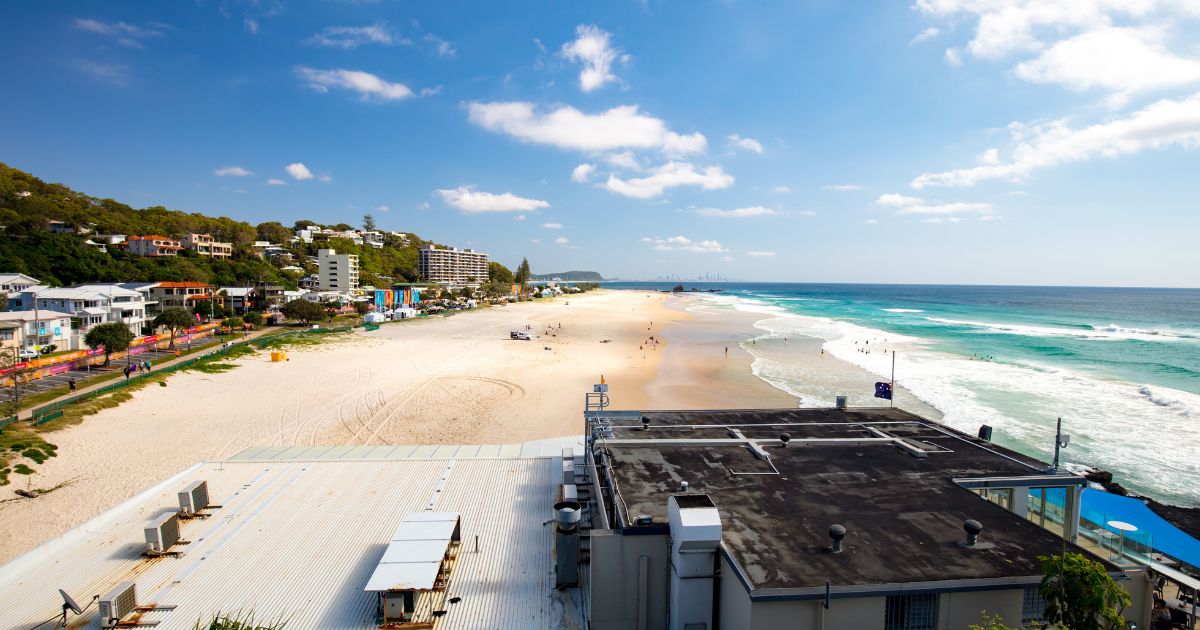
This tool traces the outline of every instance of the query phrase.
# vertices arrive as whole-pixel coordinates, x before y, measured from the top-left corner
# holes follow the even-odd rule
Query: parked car
[[[517,340],[532,340],[532,338],[528,332],[520,331],[514,331],[510,333],[510,339]]]
[[[30,360],[38,358],[39,356],[38,352],[27,348],[19,350],[19,356],[21,360]]]

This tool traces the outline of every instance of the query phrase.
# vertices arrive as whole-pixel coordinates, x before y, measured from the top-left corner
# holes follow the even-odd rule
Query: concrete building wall
[[[589,573],[591,596],[591,629],[596,630],[638,630],[639,610],[646,609],[646,630],[664,630],[667,624],[668,540],[667,534],[627,536],[615,530],[594,530],[591,534]],[[646,566],[644,579],[638,579],[642,566]],[[646,587],[644,592],[640,589],[643,582]],[[646,560],[644,564],[639,559],[644,556]]]
[[[985,611],[988,616],[1000,615],[1009,627],[1019,627],[1022,619],[1024,588],[1005,590],[943,593],[938,601],[939,629],[950,630],[967,628],[973,624],[980,624]]]

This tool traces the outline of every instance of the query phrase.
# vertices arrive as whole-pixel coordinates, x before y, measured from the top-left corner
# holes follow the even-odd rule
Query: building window
[[[1024,589],[1022,615],[1022,627],[1031,627],[1034,625],[1040,625],[1044,620],[1046,605],[1046,600],[1040,591],[1040,585],[1027,585]]]
[[[936,630],[937,624],[937,614],[938,594],[903,595],[886,597],[884,630]]]

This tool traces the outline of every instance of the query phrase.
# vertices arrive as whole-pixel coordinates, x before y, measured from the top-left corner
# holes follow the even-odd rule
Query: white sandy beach
[[[324,344],[290,349],[288,362],[272,363],[266,351],[237,360],[238,368],[221,374],[186,372],[170,376],[165,387],[149,387],[136,392],[132,400],[44,436],[59,447],[59,456],[40,466],[28,485],[35,488],[64,487],[32,500],[13,495],[23,478],[0,491],[0,562],[4,562],[79,525],[128,498],[198,462],[227,457],[252,446],[336,444],[502,444],[582,433],[583,396],[603,374],[610,385],[613,408],[650,409],[792,407],[799,399],[753,375],[751,354],[741,346],[762,332],[753,326],[759,315],[694,308],[700,298],[633,291],[600,291],[583,296],[519,304],[387,325],[375,332],[359,331]],[[872,379],[865,371],[818,352],[819,346],[795,344],[783,350],[796,365],[810,365],[815,379],[830,377],[857,385]],[[508,332],[529,326],[539,340],[511,341]],[[652,335],[661,343],[646,343]]]

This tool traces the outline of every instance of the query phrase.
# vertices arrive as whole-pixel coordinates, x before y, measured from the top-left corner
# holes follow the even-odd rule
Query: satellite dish
[[[77,615],[82,614],[82,609],[74,599],[67,593],[63,590],[59,588],[59,592],[64,601],[64,606],[72,611]]]

